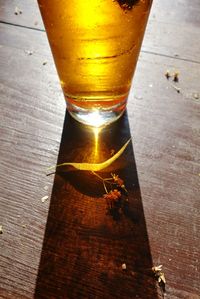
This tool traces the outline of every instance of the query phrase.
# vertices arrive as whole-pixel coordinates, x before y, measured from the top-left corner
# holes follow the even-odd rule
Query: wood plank
[[[25,0],[1,0],[0,7],[0,19],[1,21],[22,26],[27,26],[36,29],[44,30],[43,22],[42,21],[38,7],[37,0],[29,0],[28,2]],[[15,12],[18,8],[22,13],[16,14],[15,13]]]
[[[166,298],[198,298],[200,291],[199,285],[200,275],[198,270],[200,230],[199,207],[199,99],[194,98],[193,93],[199,93],[199,82],[200,70],[199,65],[195,63],[166,58],[145,53],[141,55],[128,104],[128,114],[109,130],[102,133],[99,138],[99,155],[96,159],[103,160],[109,156],[111,148],[117,150],[131,134],[133,147],[129,147],[118,163],[114,164],[115,170],[125,179],[129,193],[130,210],[122,210],[121,220],[116,223],[107,211],[107,205],[102,196],[104,191],[100,182],[89,175],[84,175],[78,172],[60,172],[55,176],[45,177],[45,169],[50,165],[55,165],[58,155],[58,161],[75,160],[83,161],[95,158],[94,136],[82,127],[78,126],[66,114],[61,143],[60,141],[65,111],[65,105],[47,43],[45,33],[1,24],[1,39],[4,45],[0,48],[1,114],[1,183],[0,187],[1,201],[0,217],[3,228],[1,239],[1,273],[0,288],[3,298],[33,298],[35,292],[35,298],[74,298],[133,298],[161,298],[161,293],[149,271],[152,265],[163,264],[167,281]],[[166,69],[179,69],[181,93],[178,93],[164,75]],[[127,271],[122,272],[121,263],[127,263]],[[27,48],[35,50],[32,56],[26,54]],[[41,197],[49,195],[47,202],[41,203]],[[48,61],[47,65],[42,64],[44,60]]]
[[[1,273],[1,287],[4,291],[0,292],[3,298],[32,298],[34,291],[37,271],[48,210],[49,200],[43,204],[40,199],[46,195],[50,197],[53,177],[45,177],[45,169],[50,165],[56,163],[56,158],[59,146],[65,109],[65,105],[58,82],[54,66],[48,61],[47,65],[43,66],[42,62],[46,59],[45,52],[28,56],[25,50],[31,45],[36,46],[41,43],[47,47],[47,42],[43,33],[37,37],[36,32],[18,28],[1,25],[1,39],[5,42],[0,49],[1,65],[0,82],[1,96],[0,100],[1,112],[1,131],[0,135],[1,145],[1,182],[0,187],[1,197],[0,221],[3,226],[3,232],[1,236]],[[9,45],[9,38],[13,41],[13,45]]]
[[[143,65],[147,65],[150,59],[146,56],[142,55],[144,63],[138,65],[137,79],[135,83],[136,103],[129,102],[129,118],[131,127],[131,131],[136,136],[134,144],[135,154],[146,218],[148,230],[153,260],[155,253],[157,264],[165,264],[167,280],[173,276],[173,281],[167,286],[169,298],[190,298],[187,292],[191,292],[191,298],[198,298],[200,292],[198,284],[193,276],[192,271],[198,271],[199,253],[199,234],[196,230],[199,225],[199,205],[198,201],[199,193],[199,147],[200,143],[199,134],[199,126],[200,112],[199,101],[192,99],[192,91],[199,90],[198,83],[199,67],[193,63],[194,68],[191,73],[187,71],[192,64],[184,62],[184,66],[180,61],[151,57],[153,75],[145,84],[150,88],[146,92],[142,90],[141,83],[144,79],[144,72]],[[180,70],[180,85],[182,89],[182,94],[178,94],[171,86],[163,75],[162,68],[173,67]],[[140,130],[140,138],[138,133]]]
[[[126,181],[126,185],[129,190],[129,202],[130,206],[122,207],[122,211],[108,209],[107,205],[102,196],[105,192],[101,181],[90,173],[76,172],[67,172],[59,171],[55,178],[42,253],[35,293],[36,298],[48,298],[55,294],[60,298],[108,298],[153,298],[158,298],[154,279],[151,275],[152,260],[149,246],[140,193],[134,161],[133,153],[131,147],[125,156],[129,166],[122,169],[120,174]],[[113,145],[117,149],[129,138],[130,134],[126,117],[116,124],[103,131],[99,136],[98,153],[95,152],[94,135],[92,131],[88,131],[85,127],[79,126],[67,115],[65,121],[62,140],[58,159],[58,163],[64,160],[81,161],[101,161],[108,158]],[[110,171],[119,171],[123,164],[120,162],[114,165]],[[121,269],[124,262],[127,266],[127,271]],[[127,176],[131,171],[132,177]],[[109,175],[109,173],[102,173],[102,175]],[[53,259],[53,263],[48,262]]]
[[[175,57],[181,59],[191,60],[200,63],[199,49],[200,47],[200,30],[199,32],[200,21],[199,17],[200,13],[200,2],[196,0],[192,2],[192,6],[190,0],[178,0],[175,2],[172,0],[164,1],[154,0],[150,17],[146,32],[145,38],[143,44],[142,51],[165,55]],[[37,29],[44,30],[43,24],[40,15],[36,0],[29,0],[29,3],[25,0],[1,0],[0,11],[0,21],[16,24],[22,26],[26,26]],[[22,14],[18,15],[14,15],[15,7],[22,9]]]

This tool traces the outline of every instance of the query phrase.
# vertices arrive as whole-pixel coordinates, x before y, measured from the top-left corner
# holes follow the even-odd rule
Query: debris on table
[[[165,73],[165,77],[167,78],[168,82],[170,78],[174,78],[170,81],[170,85],[178,92],[176,93],[180,93],[181,92],[181,88],[176,85],[175,84],[179,82],[179,71],[172,72],[168,70]],[[174,85],[172,82],[172,81],[175,83]]]
[[[122,267],[122,270],[126,270],[126,268],[127,268],[125,263],[123,263],[121,267]]]
[[[123,189],[124,189],[124,192],[125,190],[127,194],[129,192],[127,191],[125,186],[124,183],[124,182],[118,175],[114,174],[111,173],[111,175],[113,179],[114,183],[116,183],[117,186]]]
[[[106,188],[107,193],[102,196],[108,201],[108,202],[113,203],[120,199],[121,195],[121,192],[117,189],[112,190],[108,192]]]
[[[25,53],[30,56],[33,55],[33,51],[31,50],[25,50]]]
[[[173,76],[173,81],[175,82],[179,82],[179,72],[175,72]]]
[[[172,84],[172,87],[178,92],[176,93],[180,93],[181,89],[182,88],[178,87],[177,86]]]
[[[115,153],[115,150],[113,149],[111,149],[110,154],[112,157]]]
[[[196,99],[200,99],[200,93],[194,92],[192,95],[193,98]]]
[[[56,167],[56,168],[64,166],[71,166],[78,170],[85,171],[97,172],[109,166],[122,155],[131,140],[131,137],[121,148],[121,149],[110,158],[103,162],[99,163],[78,163],[68,162],[56,165],[55,167],[50,167],[47,169],[48,171]]]
[[[47,195],[41,198],[41,200],[43,204],[46,200],[47,202],[48,196]]]
[[[162,265],[158,265],[160,266],[153,266],[152,268],[153,274],[154,272],[155,277],[157,280],[159,284],[163,291],[164,293],[165,291],[166,280],[165,277],[164,272],[162,270]]]
[[[140,95],[136,96],[133,97],[137,100],[142,100],[144,98]]]
[[[16,7],[15,6],[15,10],[14,14],[17,15],[22,14],[22,10],[20,8]]]
[[[43,65],[46,65],[47,63],[47,61],[45,61],[44,60]]]
[[[3,234],[3,227],[4,226],[0,225],[0,234]]]
[[[165,72],[165,76],[168,80],[171,76],[171,75],[169,71],[168,70]]]
[[[163,282],[165,285],[166,283],[166,282],[164,274],[162,271],[162,265],[158,265],[160,266],[156,266],[152,267],[152,271],[153,271],[158,280],[158,282],[164,281]]]
[[[164,76],[168,79],[172,77],[173,77],[173,81],[176,82],[180,81],[179,80],[179,71],[178,70],[174,71],[167,70],[164,75],[166,75]]]

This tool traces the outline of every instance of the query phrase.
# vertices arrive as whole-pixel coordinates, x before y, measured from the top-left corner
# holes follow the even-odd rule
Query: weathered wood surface
[[[0,24],[0,79],[1,93],[0,102],[1,108],[0,157],[1,161],[0,188],[0,223],[3,227],[3,232],[0,236],[0,298],[146,298],[162,298],[162,294],[151,274],[152,265],[162,264],[167,281],[166,290],[166,299],[195,299],[200,298],[199,244],[200,240],[199,197],[199,142],[200,99],[198,99],[200,70],[197,48],[199,41],[195,38],[199,33],[198,27],[200,6],[197,0],[188,6],[188,1],[176,1],[182,6],[169,6],[170,1],[162,1],[162,5],[156,1],[152,11],[152,22],[157,23],[164,44],[169,39],[168,47],[153,48],[154,54],[147,52],[141,54],[129,99],[128,112],[120,121],[100,134],[98,152],[95,146],[94,134],[76,124],[65,112],[65,105],[44,32],[6,24]],[[56,175],[46,176],[46,168],[59,162],[74,160],[79,161],[103,160],[109,157],[112,149],[118,150],[131,135],[132,144],[110,170],[118,173],[125,179],[129,193],[129,205],[124,208],[120,220],[117,213],[108,214],[106,202],[101,196],[104,192],[101,182],[89,174],[59,170]],[[23,14],[16,20],[22,19],[20,25],[31,27],[37,12],[36,6],[32,0],[27,8],[25,1],[7,1],[1,0],[1,20],[10,23],[17,24],[9,13],[13,4],[20,7],[23,2]],[[166,35],[157,20],[161,17],[166,30],[179,21],[180,41],[188,36],[189,40],[184,49],[174,35]],[[166,69],[178,69],[180,73],[180,94],[164,76]],[[173,56],[174,50],[170,45],[176,45],[179,57],[169,58],[162,55]],[[153,46],[154,39],[144,40],[143,50],[147,48],[150,41]],[[122,272],[121,264],[126,262],[127,270]],[[41,199],[45,195],[49,196],[48,200],[42,204]],[[33,55],[27,55],[29,50],[33,50]],[[29,15],[25,18],[25,11],[29,11]]]

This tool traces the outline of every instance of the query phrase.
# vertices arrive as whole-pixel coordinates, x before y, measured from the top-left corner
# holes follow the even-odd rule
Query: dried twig
[[[101,163],[75,163],[69,162],[60,164],[56,166],[57,169],[57,167],[66,166],[71,166],[79,170],[90,171],[96,172],[100,171],[109,166],[117,159],[120,157],[128,145],[131,139],[129,139],[116,154],[107,160]],[[54,167],[51,167],[47,169],[50,170],[54,168]]]

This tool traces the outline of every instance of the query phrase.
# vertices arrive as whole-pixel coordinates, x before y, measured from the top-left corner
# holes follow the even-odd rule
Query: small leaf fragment
[[[44,203],[48,198],[48,196],[47,195],[43,197],[42,196],[41,201]]]

